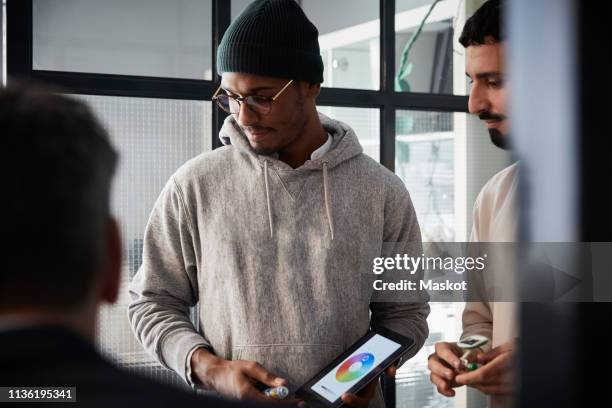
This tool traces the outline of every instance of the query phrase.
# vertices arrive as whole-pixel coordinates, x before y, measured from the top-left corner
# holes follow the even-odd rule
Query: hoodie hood
[[[358,140],[352,128],[342,122],[334,120],[319,112],[319,118],[324,128],[332,137],[332,145],[328,152],[318,159],[306,161],[302,166],[295,170],[306,170],[321,169],[324,162],[331,169],[343,162],[362,153],[363,149]],[[225,120],[219,135],[221,142],[225,145],[231,145],[259,162],[262,167],[266,161],[272,166],[283,169],[291,169],[287,164],[271,156],[257,154],[251,147],[247,137],[242,130],[236,121],[233,115],[229,115]]]
[[[303,165],[296,169],[292,169],[289,165],[271,156],[257,154],[251,147],[247,137],[231,114],[225,120],[219,135],[220,139],[224,145],[231,145],[258,163],[263,169],[263,173],[270,234],[271,239],[274,235],[274,223],[270,190],[270,168],[277,173],[278,177],[282,180],[278,170],[293,170],[294,175],[303,172],[313,170],[322,170],[323,186],[323,196],[328,226],[332,241],[334,237],[334,225],[330,202],[331,198],[329,170],[350,159],[362,153],[363,150],[353,130],[347,125],[319,113],[320,120],[324,128],[332,137],[332,144],[329,150],[320,158],[313,160],[307,160]]]

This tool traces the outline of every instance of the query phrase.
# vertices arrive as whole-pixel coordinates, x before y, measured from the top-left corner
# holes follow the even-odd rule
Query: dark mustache
[[[249,133],[253,133],[268,132],[273,130],[275,129],[264,127],[242,127],[243,132],[244,131],[248,131]]]
[[[478,115],[478,116],[480,120],[492,120],[501,121],[506,119],[506,116],[500,114],[496,114],[489,112],[484,112]]]

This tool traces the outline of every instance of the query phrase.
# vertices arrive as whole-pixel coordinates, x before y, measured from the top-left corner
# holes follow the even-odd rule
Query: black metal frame
[[[33,0],[6,0],[7,24],[7,79],[25,78],[56,85],[76,94],[198,100],[209,100],[220,83],[216,70],[216,51],[221,39],[231,20],[231,0],[212,0],[212,75],[213,81],[172,78],[34,70],[32,66],[32,51],[33,41],[32,22]],[[393,172],[395,165],[395,117],[397,109],[467,112],[467,96],[396,92],[394,88],[395,64],[395,0],[380,0],[380,90],[323,88],[317,100],[318,105],[369,108],[377,108],[380,112],[380,162]],[[212,135],[218,134],[226,114],[213,104],[212,115]],[[393,380],[383,378],[383,385],[388,406],[395,406],[395,389]],[[221,146],[218,138],[212,137],[212,149]]]

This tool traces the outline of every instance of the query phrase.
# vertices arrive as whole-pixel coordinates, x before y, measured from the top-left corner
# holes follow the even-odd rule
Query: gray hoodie
[[[190,383],[188,359],[195,348],[202,345],[224,359],[257,361],[273,374],[287,378],[293,391],[300,386],[372,327],[382,326],[414,338],[417,345],[412,354],[422,346],[428,334],[426,319],[429,309],[427,302],[405,303],[372,303],[362,290],[365,277],[359,271],[360,254],[381,253],[382,242],[397,242],[400,248],[417,246],[420,255],[420,232],[414,209],[404,184],[397,176],[364,154],[355,134],[347,125],[320,114],[322,124],[333,140],[330,150],[322,156],[295,169],[272,157],[255,154],[232,115],[227,118],[220,133],[224,147],[202,154],[186,163],[170,178],[154,207],[145,232],[143,262],[130,287],[129,317],[134,333],[147,351]],[[188,308],[197,304],[199,308],[199,327],[196,331],[189,318]],[[371,406],[383,406],[379,392]]]

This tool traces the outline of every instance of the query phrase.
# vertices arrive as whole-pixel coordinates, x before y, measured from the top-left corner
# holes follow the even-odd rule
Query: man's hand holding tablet
[[[305,383],[296,393],[296,397],[305,401],[309,406],[330,408],[345,405],[357,407],[366,406],[374,396],[379,375],[386,371],[391,377],[395,375],[395,363],[415,345],[413,340],[387,329],[378,328],[369,332],[345,351],[314,377]]]

